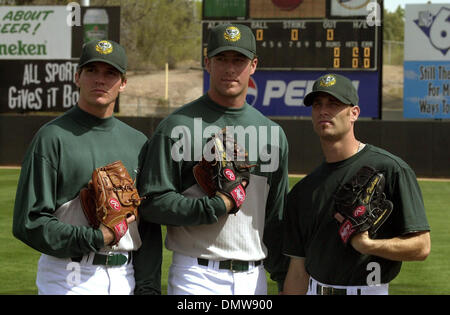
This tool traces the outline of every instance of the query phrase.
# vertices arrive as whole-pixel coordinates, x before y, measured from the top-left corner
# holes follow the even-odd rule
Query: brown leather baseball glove
[[[97,168],[92,172],[92,178],[89,182],[87,188],[83,188],[80,192],[80,197],[83,210],[88,221],[92,227],[97,228],[102,224],[112,230],[116,238],[111,245],[116,245],[126,233],[128,229],[127,218],[134,214],[137,220],[138,214],[137,208],[143,198],[140,197],[132,179],[121,161],[117,161],[103,167]]]

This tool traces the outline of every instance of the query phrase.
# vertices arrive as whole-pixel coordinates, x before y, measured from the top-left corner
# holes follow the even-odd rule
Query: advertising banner
[[[0,60],[9,59],[9,60],[22,59],[66,59],[71,58],[71,27],[67,24],[66,19],[68,13],[65,6],[0,6]]]
[[[450,4],[424,4],[422,5],[405,5],[405,12],[404,82],[404,118],[443,119],[450,119]]]
[[[63,112],[77,104],[79,95],[78,90],[74,82],[74,78],[83,43],[95,39],[109,39],[120,42],[120,7],[81,7],[76,3],[72,6],[0,6],[0,113],[9,112],[21,112],[42,111]],[[115,110],[119,110],[117,101]]]
[[[9,61],[9,67],[16,70],[9,73],[8,76],[0,76],[0,81],[1,101],[4,111],[13,111],[17,112],[32,111],[64,111],[77,104],[79,95],[78,90],[74,83],[74,78],[76,71],[78,62],[56,60],[52,61],[48,60],[29,60],[25,61]]]
[[[256,72],[250,79],[247,100],[248,103],[253,106],[266,116],[311,116],[311,108],[303,105],[303,100],[306,94],[311,91],[314,81],[321,76],[330,72],[320,71],[265,71],[261,70]],[[358,92],[361,111],[360,117],[378,118],[380,110],[379,107],[379,76],[378,72],[349,72],[335,72],[348,77],[353,83]],[[207,91],[209,87],[209,74],[204,70],[204,91]]]

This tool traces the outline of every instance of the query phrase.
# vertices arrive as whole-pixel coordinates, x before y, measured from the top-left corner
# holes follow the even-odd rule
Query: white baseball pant
[[[133,294],[135,285],[134,271],[132,262],[119,266],[92,265],[94,253],[84,256],[80,262],[76,262],[69,258],[62,259],[47,255],[42,254],[39,260],[36,281],[38,289],[38,294],[43,295],[128,295]],[[122,254],[128,256],[128,252],[119,252]]]
[[[247,271],[232,271],[219,268],[220,261],[209,260],[207,266],[199,264],[197,258],[183,255],[173,252],[172,264],[169,269],[168,290],[169,295],[267,295],[267,283],[266,274],[262,263],[257,266],[253,263],[249,263],[249,267]]]

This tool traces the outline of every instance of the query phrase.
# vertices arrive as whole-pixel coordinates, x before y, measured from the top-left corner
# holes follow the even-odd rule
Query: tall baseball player
[[[154,152],[145,161],[138,189],[147,199],[143,201],[140,211],[143,220],[167,225],[166,247],[173,252],[172,264],[169,271],[168,294],[267,294],[267,284],[264,267],[270,272],[272,279],[282,284],[287,267],[287,262],[281,253],[281,222],[288,185],[287,161],[288,155],[288,144],[284,133],[280,127],[253,108],[245,100],[250,76],[255,72],[257,64],[255,36],[247,26],[224,24],[211,29],[205,61],[207,71],[210,75],[210,88],[207,93],[198,99],[183,106],[162,121],[149,141],[148,152]],[[221,178],[214,184],[221,188],[210,196],[196,181],[193,169],[212,146],[221,147],[220,137],[216,138],[220,142],[209,141],[211,135],[220,132],[224,127],[228,130],[227,137],[234,138],[242,149],[248,153],[249,163],[258,165],[247,170],[232,162],[222,169],[223,173],[219,173],[217,168],[211,171],[212,178]],[[150,240],[143,237],[143,247]],[[233,153],[229,157],[233,160]]]
[[[290,257],[290,264],[284,287],[284,294],[351,295],[388,294],[389,282],[396,277],[400,270],[402,261],[424,260],[430,252],[430,235],[421,192],[413,170],[400,158],[386,151],[369,144],[364,144],[355,138],[354,125],[360,113],[358,94],[351,81],[345,77],[337,74],[326,74],[315,81],[312,92],[305,96],[304,102],[306,106],[312,106],[312,120],[314,131],[318,134],[325,158],[324,162],[294,187],[288,195],[284,253]]]
[[[126,223],[122,220],[121,228],[114,231],[102,224],[97,227],[91,227],[83,210],[79,194],[80,190],[86,187],[95,169],[113,162],[120,160],[134,180],[140,167],[146,136],[117,119],[113,115],[114,105],[117,97],[126,87],[127,58],[123,47],[111,40],[91,41],[84,45],[75,78],[80,94],[78,105],[42,127],[37,133],[27,151],[23,162],[15,200],[13,224],[13,234],[28,245],[42,253],[38,263],[36,282],[39,294],[132,294],[135,286],[132,251],[136,250],[142,245],[134,216],[128,218]],[[160,263],[157,255],[155,260],[146,261],[150,268]],[[155,239],[161,238],[159,226],[153,232]],[[153,283],[159,283],[159,275],[156,271],[152,277]],[[122,174],[118,177],[121,182],[124,172],[122,165],[118,171]]]

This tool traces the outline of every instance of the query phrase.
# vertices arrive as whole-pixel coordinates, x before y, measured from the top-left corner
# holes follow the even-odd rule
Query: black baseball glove
[[[334,196],[335,202],[335,211],[334,216],[339,223],[339,236],[345,245],[354,234],[369,231],[370,238],[374,238],[377,231],[390,215],[393,209],[393,205],[391,201],[387,200],[384,193],[385,181],[384,175],[380,172],[369,166],[363,166],[349,181],[340,187],[338,189]]]
[[[246,188],[250,181],[250,169],[257,165],[250,165],[248,159],[248,155],[230,136],[228,138],[224,129],[222,131],[214,135],[207,141],[212,145],[211,152],[213,156],[212,160],[204,157],[193,169],[194,176],[198,184],[205,191],[207,195],[211,197],[215,196],[216,192],[220,192],[229,197],[233,200],[235,207],[229,213],[234,214],[238,212],[246,197]]]

